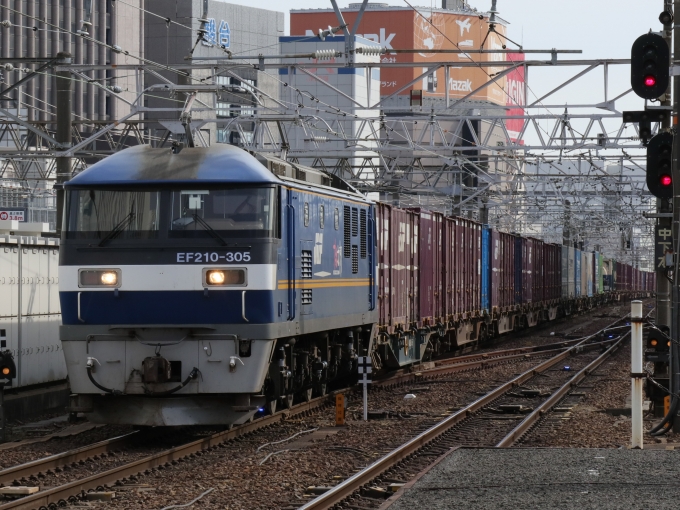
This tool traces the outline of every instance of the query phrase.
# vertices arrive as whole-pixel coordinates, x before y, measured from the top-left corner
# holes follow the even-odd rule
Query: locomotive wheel
[[[316,385],[315,392],[316,396],[320,397],[321,396],[325,396],[327,392],[327,384],[325,383],[320,383]]]
[[[268,401],[265,405],[265,409],[267,413],[267,414],[271,415],[275,414],[277,406],[277,400],[270,400],[272,401]]]
[[[292,394],[287,394],[283,399],[285,408],[289,409],[292,408],[293,404],[294,395]]]

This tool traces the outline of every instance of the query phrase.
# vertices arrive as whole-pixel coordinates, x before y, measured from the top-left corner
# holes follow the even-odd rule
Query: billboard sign
[[[526,91],[525,86],[525,70],[524,66],[520,66],[509,73],[506,77],[506,106],[511,107],[507,109],[507,116],[523,116],[525,112],[523,108],[525,105]],[[524,125],[524,119],[507,119],[506,126],[513,141],[517,141],[517,137],[522,130]],[[508,61],[519,62],[524,62],[524,54],[513,53],[505,55]]]
[[[401,92],[400,95],[409,95],[411,89],[422,89],[425,97],[444,97],[447,91],[452,100],[466,96],[489,80],[489,76],[501,71],[504,67],[468,67],[456,66],[456,62],[472,62],[505,60],[505,54],[466,54],[465,49],[478,49],[486,37],[484,49],[501,48],[503,43],[501,36],[488,30],[488,19],[440,9],[421,9],[417,12],[409,8],[387,6],[383,9],[374,9],[364,12],[358,31],[361,36],[378,43],[388,50],[381,58],[381,62],[389,64],[405,62],[422,63],[421,67],[381,68],[381,95],[385,96],[395,92],[425,72],[433,65],[439,63],[450,63],[450,73],[447,81],[444,67]],[[338,24],[333,10],[291,10],[290,35],[314,37],[321,29]],[[501,78],[496,83],[484,88],[468,99],[488,101],[501,105],[506,105],[505,78]],[[349,27],[353,26],[358,10],[343,10],[343,16]],[[390,49],[419,49],[419,53],[391,53]],[[432,50],[458,49],[461,53],[437,53]],[[505,36],[505,26],[498,24],[495,30]]]

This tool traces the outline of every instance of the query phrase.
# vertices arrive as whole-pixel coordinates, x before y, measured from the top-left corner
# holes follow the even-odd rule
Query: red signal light
[[[672,183],[672,179],[670,175],[665,174],[660,177],[660,182],[662,186],[670,186]]]
[[[651,87],[655,86],[657,81],[655,77],[650,75],[644,78],[644,82],[645,86],[650,87]]]

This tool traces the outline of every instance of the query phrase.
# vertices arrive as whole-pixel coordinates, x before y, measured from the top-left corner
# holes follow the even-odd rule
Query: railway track
[[[13,510],[52,509],[76,500],[77,495],[94,490],[100,490],[107,486],[130,477],[156,469],[162,469],[167,465],[187,457],[200,456],[203,452],[220,447],[230,441],[273,425],[285,419],[304,414],[334,403],[334,396],[326,395],[261,418],[229,430],[220,432],[111,469],[94,475],[55,487],[40,491],[35,494],[0,504],[0,510]],[[102,442],[0,471],[0,483],[15,484],[21,479],[30,479],[39,480],[44,473],[70,465],[93,460],[102,455],[106,455],[125,447],[136,433],[126,435]]]
[[[35,494],[1,504],[0,510],[44,508],[55,508],[75,499],[85,492],[104,488],[122,480],[132,479],[140,473],[148,473],[153,470],[160,469],[183,458],[202,455],[205,451],[217,448],[234,439],[271,426],[290,417],[299,416],[334,403],[333,395],[318,398],[253,422],[163,451],[111,469],[55,487],[45,489]],[[486,367],[515,360],[524,360],[532,356],[545,356],[556,354],[553,359],[565,359],[575,348],[582,352],[602,347],[603,342],[587,344],[601,332],[580,339],[537,347],[513,349],[461,357],[413,374],[400,374],[375,383],[379,385],[397,384],[409,378],[420,380],[448,373]],[[0,485],[39,485],[45,474],[67,470],[69,466],[93,462],[124,449],[134,441],[137,433],[131,433],[98,443],[9,468],[0,472]]]
[[[587,344],[593,337],[626,319],[622,318],[503,384],[429,428],[349,478],[339,483],[299,508],[303,510],[313,510],[331,508],[377,508],[392,493],[453,448],[461,446],[493,446],[504,448],[512,446],[533,428],[590,373],[598,367],[620,347],[629,334],[625,333],[613,340],[600,355],[594,354]],[[603,347],[603,342],[589,345]],[[568,369],[562,364],[569,359]],[[548,390],[557,386],[556,390]]]

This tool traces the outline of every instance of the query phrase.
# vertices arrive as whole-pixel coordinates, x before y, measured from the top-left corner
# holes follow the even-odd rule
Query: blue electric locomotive
[[[66,200],[60,257],[60,295],[63,318],[61,337],[73,394],[72,410],[85,412],[92,421],[150,426],[171,425],[237,424],[247,420],[260,408],[291,404],[295,394],[306,398],[325,393],[328,382],[355,374],[357,352],[367,346],[377,320],[375,271],[374,204],[349,187],[322,173],[278,160],[254,156],[227,144],[207,148],[158,149],[143,145],[119,152],[85,170],[65,185]]]

